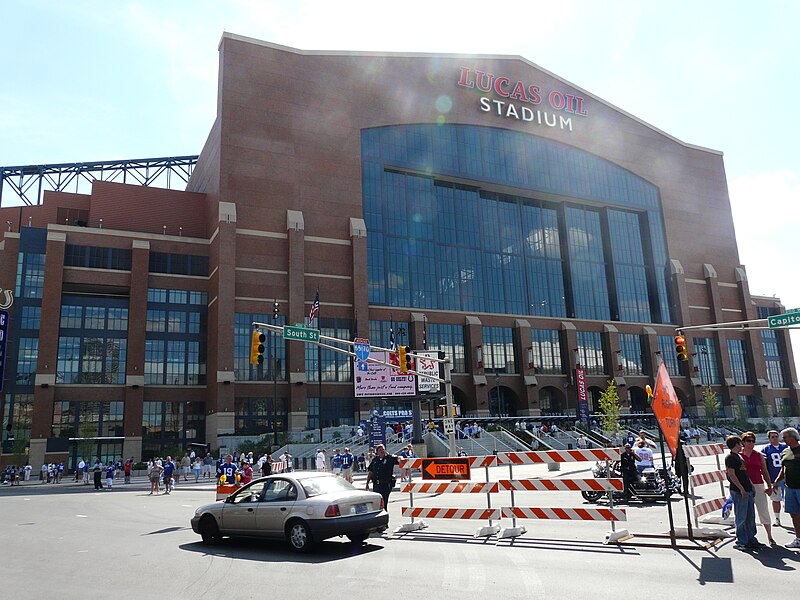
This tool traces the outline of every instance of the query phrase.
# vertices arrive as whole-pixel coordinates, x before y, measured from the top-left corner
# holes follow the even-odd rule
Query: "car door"
[[[224,533],[244,535],[257,535],[256,521],[255,517],[259,499],[263,493],[264,481],[253,483],[241,489],[235,494],[226,499],[222,508],[221,529]]]
[[[298,497],[298,492],[294,483],[288,479],[276,478],[268,481],[265,486],[260,500],[257,505],[255,521],[257,529],[264,535],[269,537],[282,538],[284,534],[284,525],[287,518],[291,513]]]

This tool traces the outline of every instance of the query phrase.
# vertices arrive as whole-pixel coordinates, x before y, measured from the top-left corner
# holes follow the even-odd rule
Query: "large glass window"
[[[309,397],[307,401],[308,405],[308,414],[307,421],[309,429],[316,430],[320,428],[320,417],[322,420],[322,428],[343,426],[344,425],[355,425],[355,419],[356,401],[353,397],[335,398],[323,398],[320,404],[320,397]]]
[[[15,296],[19,298],[42,298],[44,279],[45,254],[35,253],[19,252],[18,259]]]
[[[20,337],[18,341],[18,349],[16,371],[16,385],[32,385],[35,379],[38,356],[38,338]]]
[[[786,373],[781,343],[778,337],[778,332],[774,330],[761,330],[762,348],[766,364],[768,381],[770,388],[788,388]],[[758,307],[758,314],[759,318],[766,318],[780,313],[777,309],[772,309],[768,307]]]
[[[483,327],[483,359],[485,372],[490,373],[500,373],[513,374],[518,372],[512,328],[492,327]]]
[[[563,374],[563,369],[560,336],[560,332],[556,330],[531,329],[532,351],[535,373],[540,374]]]
[[[30,440],[33,406],[33,394],[25,393],[20,393],[16,394],[7,394],[1,432],[3,440],[8,440],[12,434],[15,441],[23,441]]]
[[[578,353],[578,358],[579,362],[585,369],[587,374],[601,375],[607,373],[605,365],[602,343],[602,337],[600,332],[593,332],[577,331]]]
[[[288,427],[288,403],[285,398],[241,397],[235,397],[235,434],[240,435],[260,435],[282,431],[286,431]]]
[[[436,309],[643,322],[669,322],[667,261],[658,189],[646,181],[596,156],[540,137],[499,129],[457,125],[413,125],[370,129],[362,132],[362,176],[365,220],[368,228],[369,299],[372,304]],[[537,191],[591,203],[592,207],[538,199]],[[509,186],[523,191],[513,196],[496,192],[497,186]],[[472,182],[472,186],[454,182],[458,180]]]
[[[54,404],[52,426],[53,437],[124,437],[123,425],[124,403],[119,401],[56,401]]]
[[[306,378],[307,382],[319,381],[321,376],[323,381],[351,381],[353,362],[351,358],[343,354],[311,344],[305,344],[305,358]],[[319,327],[321,335],[347,340],[351,340],[351,319],[337,319],[321,318]],[[320,366],[318,358],[322,361]]]
[[[70,266],[103,269],[124,270],[131,270],[132,251],[128,249],[95,247],[65,244],[64,266]]]
[[[683,374],[680,364],[677,358],[676,349],[673,336],[658,336],[658,344],[660,356],[664,363],[668,373],[671,376],[679,376]]]
[[[644,356],[642,352],[641,336],[634,334],[620,334],[619,338],[621,355],[620,356],[622,371],[623,375],[628,376],[644,375]]]
[[[727,342],[732,373],[734,381],[737,385],[743,385],[752,383],[747,363],[746,345],[744,340],[730,339]]]
[[[717,364],[717,358],[716,345],[713,338],[699,337],[693,338],[696,355],[696,359],[699,370],[701,383],[705,385],[712,385],[720,383],[719,371]]]
[[[433,323],[426,323],[427,339],[427,351],[442,351],[451,361],[451,371],[457,373],[466,373],[465,357],[464,334],[464,327],[460,325],[441,324]]]
[[[203,402],[143,402],[142,437],[142,457],[148,459],[154,456],[175,455],[181,456],[190,443],[202,443],[205,438],[205,415]]]
[[[145,383],[159,385],[204,385],[206,381],[207,316],[205,302],[205,292],[189,292],[185,290],[169,290],[151,287],[148,291],[148,304],[146,318],[145,365]]]

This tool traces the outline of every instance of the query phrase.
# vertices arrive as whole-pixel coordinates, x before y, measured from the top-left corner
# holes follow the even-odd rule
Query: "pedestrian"
[[[189,476],[191,471],[191,467],[192,463],[188,453],[185,453],[183,458],[181,460],[181,470],[184,480],[184,481],[188,481]],[[180,477],[177,478],[180,479]]]
[[[792,548],[800,548],[800,436],[797,429],[789,426],[781,431],[782,439],[787,446],[781,456],[781,462],[782,468],[775,483],[785,482],[784,492],[785,496],[785,510],[791,517],[794,529],[795,539],[785,547]]]
[[[754,432],[748,431],[741,436],[743,447],[741,455],[747,469],[748,475],[753,485],[754,504],[760,520],[766,531],[769,544],[776,544],[772,534],[772,525],[769,508],[769,497],[771,493],[772,480],[769,475],[764,455],[755,450],[756,437]]]
[[[315,466],[317,471],[325,471],[326,463],[326,459],[324,451],[318,448],[315,457]]]
[[[411,469],[404,466],[400,468],[400,482],[411,482]],[[403,459],[407,460],[411,458],[412,452],[410,451],[408,446],[402,448],[398,456]]]
[[[246,458],[243,462],[243,465],[240,482],[243,485],[251,482],[253,478],[253,470],[249,462]]]
[[[262,476],[268,476],[272,474],[272,463],[270,455],[267,453],[262,457],[261,464],[260,468]]]
[[[125,463],[123,467],[124,473],[124,484],[130,484],[131,480],[132,469],[133,463],[133,459],[131,456]]]
[[[93,468],[94,490],[102,490],[102,473],[104,468],[103,464],[98,457],[95,462]]]
[[[576,439],[576,444],[578,449],[588,449],[589,445],[589,444],[588,440],[584,434],[580,434],[577,440]]]
[[[774,522],[773,524],[776,528],[781,526],[780,519],[781,503],[784,498],[784,489],[785,483],[782,479],[778,484],[778,475],[781,469],[781,455],[788,446],[780,441],[780,435],[778,431],[774,430],[769,430],[768,435],[769,443],[760,451],[765,457],[770,479],[773,483],[771,497],[774,516]]]
[[[755,509],[754,503],[753,486],[748,474],[746,466],[740,455],[743,448],[742,439],[738,436],[727,436],[726,443],[730,451],[725,460],[726,473],[730,488],[730,492],[734,507],[736,534],[736,543],[734,547],[739,550],[760,549],[766,547],[756,539]]]
[[[338,448],[336,448],[332,457],[331,458],[331,468],[333,473],[337,475],[341,476],[342,470],[342,460],[340,452]]]
[[[155,457],[150,463],[148,474],[149,479],[151,484],[151,490],[149,495],[153,495],[154,491],[157,496],[159,492],[159,485],[161,477],[163,471],[163,467],[156,462]]]
[[[200,476],[202,471],[203,465],[202,459],[198,456],[195,456],[193,464],[193,469],[196,483],[199,483]]]
[[[366,489],[369,489],[369,483],[373,482],[373,490],[382,496],[384,504],[384,508],[388,509],[389,496],[397,480],[393,475],[394,467],[398,465],[398,457],[387,453],[384,444],[378,444],[376,447],[376,455],[370,463],[368,467],[366,483]]]
[[[353,455],[348,447],[344,447],[344,451],[341,455],[342,465],[342,475],[346,481],[352,483],[353,479],[353,469],[355,460]]]
[[[641,459],[634,453],[630,444],[625,444],[624,451],[621,455],[620,460],[620,470],[622,475],[624,490],[624,497],[626,502],[630,501],[632,494],[632,487],[637,479],[638,475],[637,467],[636,463]]]
[[[284,464],[284,472],[293,472],[293,458],[291,454],[287,450],[282,454],[281,460]]]
[[[84,485],[88,485],[89,483],[89,468],[90,468],[88,460],[84,462],[83,473],[83,481]]]
[[[203,459],[203,478],[211,478],[211,468],[214,461],[212,456],[210,452],[207,452],[205,457]]]
[[[82,480],[83,476],[83,471],[85,463],[83,459],[81,458],[78,463],[75,472],[75,482],[78,483]]]
[[[221,481],[225,484],[236,485],[236,476],[239,471],[238,466],[233,461],[233,454],[228,454],[225,458],[225,462],[220,465],[217,469],[217,479]],[[224,475],[224,481],[221,479]]]
[[[47,483],[48,478],[47,477],[48,467],[46,463],[43,463],[41,468],[40,471],[40,482],[43,483]]]
[[[636,443],[636,447],[634,449],[634,453],[636,454],[638,463],[636,466],[637,472],[641,475],[644,470],[649,468],[653,468],[653,452],[646,440],[639,438]]]
[[[166,460],[163,464],[163,472],[164,492],[166,495],[170,494],[174,484],[174,478],[180,476],[176,471],[176,466],[169,455],[168,455]]]
[[[366,458],[364,453],[362,452],[359,456],[357,461],[358,463],[358,472],[362,472],[366,471]]]
[[[116,470],[116,466],[115,466],[114,462],[110,461],[106,469],[106,490],[110,492],[113,488],[113,482]]]

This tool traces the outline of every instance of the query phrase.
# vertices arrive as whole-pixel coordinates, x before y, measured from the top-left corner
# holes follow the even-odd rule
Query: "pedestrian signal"
[[[675,336],[676,354],[679,361],[688,361],[688,353],[684,336],[682,335]]]
[[[264,355],[265,348],[263,344],[267,338],[261,331],[256,329],[252,334],[250,360],[250,365],[258,365],[263,363],[264,359],[263,353]]]

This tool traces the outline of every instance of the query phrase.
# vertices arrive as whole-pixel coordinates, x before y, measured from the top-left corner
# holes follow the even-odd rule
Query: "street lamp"
[[[273,434],[273,445],[277,445],[277,440],[276,421],[275,416],[277,408],[277,333],[274,329],[272,337],[273,341],[271,352],[271,366],[273,374],[273,399],[271,415],[271,426]],[[279,304],[276,299],[273,304],[273,325],[277,325],[277,321],[279,317]]]

